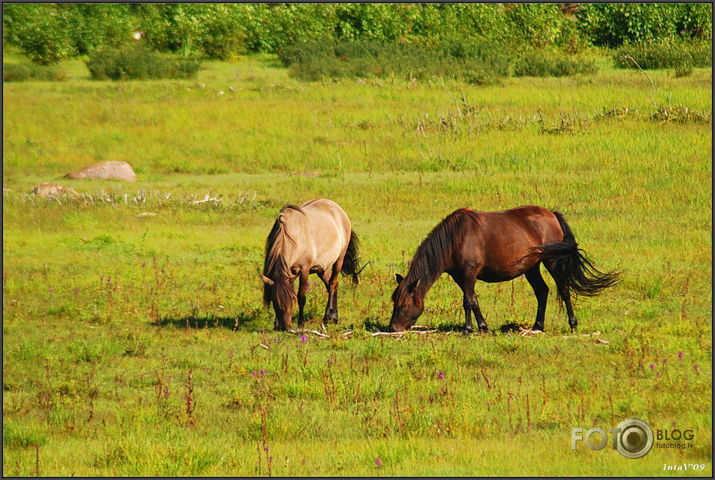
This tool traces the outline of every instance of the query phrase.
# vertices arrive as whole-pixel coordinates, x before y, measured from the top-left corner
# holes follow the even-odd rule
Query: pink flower
[[[684,352],[680,351],[678,353],[678,357],[681,361],[684,357]]]
[[[306,335],[302,335],[301,339],[301,343],[305,343],[307,342],[307,338]]]
[[[261,369],[260,372],[261,375],[265,375],[265,370],[263,369]]]
[[[380,457],[378,457],[380,456],[376,457],[375,462],[376,465],[379,469],[381,466],[381,462],[382,464]]]
[[[653,370],[655,369],[655,365],[651,363],[649,366],[650,369]]]
[[[440,380],[444,378],[444,372],[440,370],[437,375]]]

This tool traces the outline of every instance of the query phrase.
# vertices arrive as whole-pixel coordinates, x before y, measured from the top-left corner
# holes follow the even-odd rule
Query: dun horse
[[[475,296],[474,287],[477,279],[487,282],[499,282],[511,280],[524,274],[532,287],[538,302],[536,320],[533,329],[543,331],[546,305],[549,290],[540,273],[542,262],[555,281],[558,295],[565,305],[571,329],[576,329],[578,323],[572,307],[571,294],[593,296],[618,282],[618,272],[602,273],[593,266],[579,247],[569,226],[561,213],[536,206],[523,206],[511,210],[492,212],[480,212],[465,208],[456,210],[435,227],[418,248],[406,277],[396,275],[398,284],[392,296],[394,307],[390,325],[391,331],[405,331],[413,325],[424,309],[424,299],[427,292],[443,272],[448,273],[463,291],[463,306],[465,313],[465,333],[473,331],[471,313],[475,315],[480,330],[486,332],[488,328]]]
[[[283,330],[292,328],[293,305],[296,295],[293,284],[296,277],[300,279],[297,297],[299,308],[299,328],[304,324],[304,308],[310,273],[318,274],[326,286],[328,296],[323,325],[330,321],[338,323],[337,297],[339,273],[351,275],[355,284],[358,280],[358,237],[352,230],[349,218],[342,208],[331,200],[317,198],[298,207],[289,205],[282,208],[267,239],[264,267],[261,277],[264,284],[264,300],[266,304],[272,302],[276,314],[275,330]]]

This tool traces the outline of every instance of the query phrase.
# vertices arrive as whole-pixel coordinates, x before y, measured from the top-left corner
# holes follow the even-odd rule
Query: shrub
[[[711,5],[707,4],[624,3],[583,3],[576,14],[578,19],[578,29],[595,45],[617,47],[627,43],[641,43],[651,41],[671,41],[678,38],[697,38],[708,39],[712,38],[712,16]]]
[[[108,48],[96,52],[91,55],[86,63],[93,79],[102,80],[151,79],[170,78],[181,79],[194,77],[200,67],[200,63],[197,59],[172,57],[154,52],[140,45],[121,49]]]
[[[52,67],[40,66],[29,63],[23,63],[13,64],[3,63],[3,81],[24,81],[29,80],[52,81],[61,81],[67,79],[67,75],[63,72]]]
[[[422,79],[433,78],[451,78],[463,80],[476,84],[493,84],[508,75],[509,67],[508,55],[502,49],[484,41],[460,42],[446,42],[433,46],[413,44],[362,40],[354,41],[334,42],[322,41],[300,43],[280,50],[279,55],[284,64],[290,67],[291,74],[305,80],[317,80],[323,78],[358,77],[377,77],[400,76],[404,78]]]
[[[541,77],[552,76],[556,77],[573,75],[578,74],[592,74],[598,71],[595,61],[580,57],[573,56],[561,53],[557,53],[540,50],[532,50],[520,55],[515,62],[514,71],[514,76],[528,76]]]
[[[712,67],[712,45],[708,43],[695,43],[683,42],[669,43],[653,43],[626,45],[616,50],[613,54],[613,58],[617,67],[624,68],[638,68],[626,56],[630,56],[644,69],[680,68],[695,67]]]
[[[47,65],[55,63],[76,53],[70,34],[69,22],[64,9],[59,11],[48,7],[53,6],[38,4],[9,4],[3,6],[3,21],[5,29],[9,30],[7,34],[9,41],[18,46],[21,50],[32,62],[42,65]]]

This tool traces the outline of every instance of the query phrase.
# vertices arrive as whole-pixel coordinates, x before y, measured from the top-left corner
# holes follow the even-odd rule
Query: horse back
[[[474,212],[471,216],[464,239],[461,262],[480,265],[483,272],[480,277],[487,281],[499,281],[515,277],[522,274],[538,262],[539,258],[529,254],[533,248],[546,243],[563,241],[563,234],[557,218],[550,210],[536,206],[523,206],[508,210],[491,212]]]
[[[345,255],[350,238],[351,226],[348,216],[338,204],[328,199],[316,199],[305,203],[299,207],[299,211],[291,212],[290,217],[286,223],[288,235],[295,240],[291,254],[291,266],[300,265],[304,268],[312,268],[316,266],[318,270],[330,267],[339,258]]]

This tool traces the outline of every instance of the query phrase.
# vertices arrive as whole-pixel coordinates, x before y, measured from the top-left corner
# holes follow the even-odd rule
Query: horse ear
[[[402,275],[398,274],[396,274],[396,281],[398,284],[402,282],[404,279],[404,277]]]
[[[262,278],[263,283],[269,286],[273,286],[274,285],[274,281],[264,275],[261,275],[261,280]]]
[[[413,293],[418,285],[420,283],[421,279],[417,279],[417,280],[411,283],[408,287],[408,292]]]

